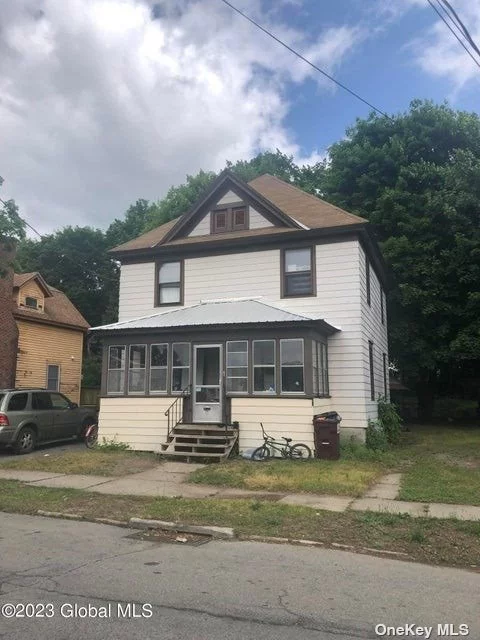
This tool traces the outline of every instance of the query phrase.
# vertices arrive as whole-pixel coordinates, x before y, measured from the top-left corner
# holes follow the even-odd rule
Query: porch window
[[[320,342],[312,342],[312,360],[313,382],[313,392],[316,397],[324,397],[329,395],[328,355],[327,344]]]
[[[284,339],[280,341],[281,389],[281,393],[304,393],[304,348],[303,339]]]
[[[282,286],[282,297],[289,297],[314,295],[314,285],[313,250],[310,246],[306,248],[292,249],[287,249],[282,252],[282,275],[283,279]]]
[[[179,392],[185,390],[188,386],[190,382],[190,343],[173,343],[172,348],[172,392]]]
[[[168,344],[152,344],[150,352],[150,392],[154,393],[167,391],[167,378],[168,356]]]
[[[139,393],[141,394],[145,392],[146,370],[146,345],[131,345],[129,352],[129,367],[128,390],[130,394]]]
[[[124,394],[125,374],[125,370],[126,346],[110,346],[108,354],[107,388],[107,394]]]
[[[254,392],[265,393],[275,393],[276,389],[275,372],[275,340],[257,340],[253,342],[253,358],[254,380]]]
[[[228,393],[248,393],[248,341],[231,341],[227,342],[226,367],[227,389]]]
[[[172,262],[166,262],[162,263],[157,266],[158,272],[158,283],[157,306],[181,304],[182,300],[182,261],[174,261]]]

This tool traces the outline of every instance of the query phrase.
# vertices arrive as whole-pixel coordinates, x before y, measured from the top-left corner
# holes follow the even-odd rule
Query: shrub
[[[378,400],[378,419],[385,434],[388,444],[394,444],[398,443],[400,437],[402,426],[402,420],[398,412],[395,404],[388,402],[384,396],[380,396]]]
[[[369,420],[368,425],[366,431],[366,448],[377,451],[385,451],[388,446],[388,442],[386,434],[382,424],[380,420]]]

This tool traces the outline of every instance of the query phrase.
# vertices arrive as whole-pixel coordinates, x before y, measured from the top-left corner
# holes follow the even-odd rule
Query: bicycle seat
[[[284,437],[283,438],[287,443],[292,441],[292,438]]]

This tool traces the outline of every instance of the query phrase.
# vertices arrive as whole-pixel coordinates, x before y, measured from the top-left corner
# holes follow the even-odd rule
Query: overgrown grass
[[[397,450],[403,473],[399,499],[426,502],[452,503],[480,505],[480,428],[458,428],[452,427],[412,427],[411,432],[406,435]]]
[[[153,518],[192,524],[206,524],[233,527],[238,535],[280,536],[289,538],[318,540],[328,545],[334,543],[402,552],[417,561],[468,567],[480,564],[480,523],[460,522],[454,520],[416,519],[406,516],[365,512],[335,513],[254,500],[232,500],[164,498],[106,495],[77,490],[27,486],[19,481],[0,481],[0,510],[13,513],[36,514],[38,509],[80,514],[86,518],[103,517],[126,521],[131,517]]]
[[[241,460],[229,461],[204,467],[193,472],[189,477],[189,482],[226,487],[233,487],[252,490],[260,490],[284,492],[308,492],[340,495],[359,496],[384,472],[384,464],[374,460],[359,460],[351,458],[338,461],[314,460],[301,462],[286,460],[271,460],[260,462]]]
[[[38,455],[15,457],[1,464],[1,469],[9,469],[70,474],[82,474],[106,476],[117,476],[139,472],[149,469],[159,464],[154,454],[141,452],[101,449],[60,452],[49,451],[48,455]]]

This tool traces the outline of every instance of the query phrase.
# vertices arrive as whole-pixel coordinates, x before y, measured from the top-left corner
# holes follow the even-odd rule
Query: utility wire
[[[464,36],[478,55],[480,55],[480,50],[473,39],[469,31],[466,26],[460,18],[458,14],[448,0],[436,0],[441,2],[446,9],[449,13],[451,18],[457,25],[462,32]]]
[[[29,228],[41,238],[43,238],[43,236],[32,226],[24,219],[19,216],[20,220]],[[0,198],[0,202],[4,204],[5,205],[7,204],[4,200]]]
[[[437,8],[433,3],[432,0],[427,0],[427,1],[431,7],[437,14],[445,24],[467,53],[480,69],[480,63],[474,56],[454,30],[444,16]]]
[[[274,40],[324,76],[346,91],[351,95],[371,108],[378,113],[391,120],[390,116],[372,104],[355,92],[313,63],[287,44],[236,7],[227,0],[221,0],[224,4],[228,6],[233,10]]]

